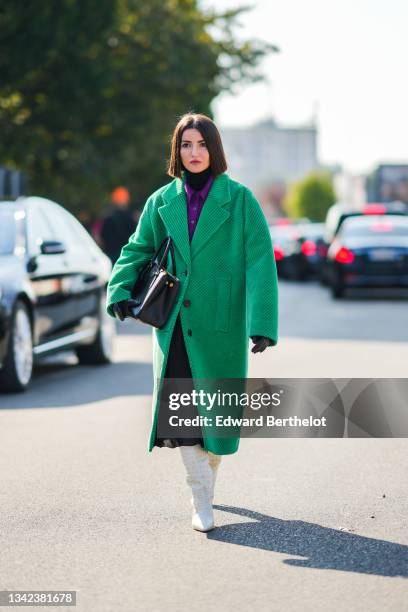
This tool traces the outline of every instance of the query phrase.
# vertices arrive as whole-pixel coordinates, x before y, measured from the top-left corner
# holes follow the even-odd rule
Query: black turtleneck
[[[186,177],[186,181],[190,187],[196,191],[198,191],[202,189],[209,178],[211,174],[211,165],[208,168],[200,172],[194,173],[188,170],[189,169],[184,169],[185,177]]]

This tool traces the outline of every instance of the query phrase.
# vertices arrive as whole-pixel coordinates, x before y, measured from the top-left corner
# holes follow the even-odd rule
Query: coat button
[[[192,336],[192,331],[193,330],[189,329],[188,328],[187,333],[189,336]]]
[[[184,272],[185,277],[186,276],[188,276],[188,272],[186,269]]]
[[[185,307],[189,307],[191,305],[191,301],[189,299],[185,299],[183,302],[183,304]]]

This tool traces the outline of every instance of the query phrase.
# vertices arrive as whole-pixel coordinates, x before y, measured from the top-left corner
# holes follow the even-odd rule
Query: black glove
[[[273,343],[271,339],[263,336],[251,336],[251,338],[254,343],[254,345],[252,349],[251,349],[253,353],[263,352],[267,347],[272,345]]]
[[[122,322],[126,317],[133,316],[131,309],[133,307],[138,303],[132,299],[126,299],[128,300],[123,300],[112,305],[112,310],[116,318],[117,318]]]

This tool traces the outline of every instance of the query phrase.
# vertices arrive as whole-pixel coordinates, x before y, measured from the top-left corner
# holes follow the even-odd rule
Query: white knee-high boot
[[[214,495],[215,485],[218,469],[221,462],[222,456],[223,455],[217,455],[213,453],[210,451],[208,451],[209,459],[210,466],[212,470],[213,476],[212,493],[211,500],[213,503]]]
[[[214,528],[214,518],[212,506],[213,486],[213,472],[209,460],[208,452],[203,450],[199,444],[191,446],[179,446],[182,458],[187,474],[186,481],[192,492],[192,502],[193,508],[192,525],[194,529],[204,532],[208,531]]]
[[[222,456],[220,455],[216,455],[210,451],[206,451],[208,452],[209,463],[212,471],[212,482],[211,499],[211,503],[213,503],[214,497],[215,486],[218,469],[221,462]],[[194,508],[194,501],[192,497],[190,501]]]

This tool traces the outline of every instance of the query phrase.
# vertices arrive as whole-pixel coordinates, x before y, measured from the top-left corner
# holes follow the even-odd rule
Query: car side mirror
[[[66,248],[63,242],[51,240],[46,240],[41,243],[40,250],[41,254],[61,254],[66,252]]]

